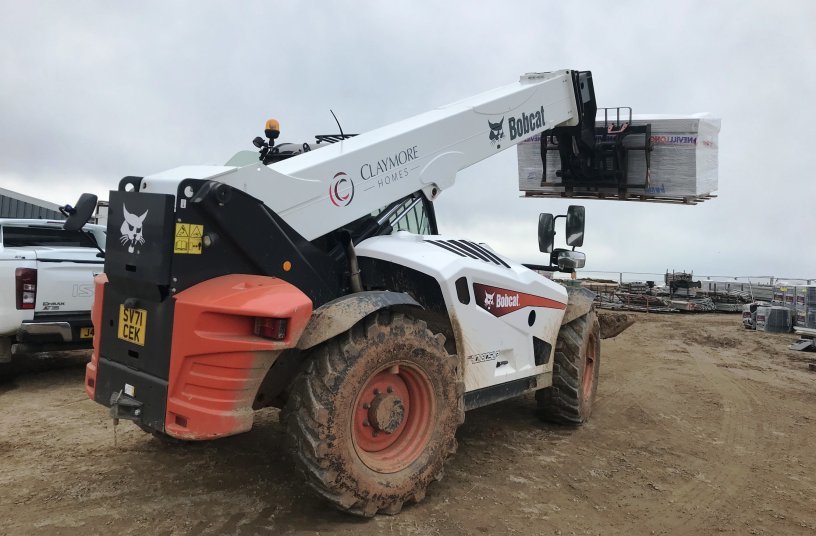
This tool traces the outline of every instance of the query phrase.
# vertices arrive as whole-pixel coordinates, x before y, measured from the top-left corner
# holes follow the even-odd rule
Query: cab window
[[[426,204],[424,199],[406,212],[400,210],[393,216],[391,221],[397,221],[391,224],[395,231],[407,231],[412,233],[425,235],[432,234],[430,219],[426,209]],[[406,208],[411,205],[412,198],[403,203]]]

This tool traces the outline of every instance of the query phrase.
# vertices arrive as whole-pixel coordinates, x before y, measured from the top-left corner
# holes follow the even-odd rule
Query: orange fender
[[[187,440],[203,440],[237,434],[251,429],[253,420],[252,404],[263,378],[282,351],[296,346],[312,314],[312,302],[305,294],[289,283],[277,278],[254,275],[230,274],[200,283],[177,294],[172,337],[165,430],[168,435]],[[287,318],[288,327],[284,340],[271,340],[254,335],[255,318]]]

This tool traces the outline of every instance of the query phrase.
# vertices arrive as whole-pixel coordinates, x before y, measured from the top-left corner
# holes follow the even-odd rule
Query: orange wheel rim
[[[352,422],[352,436],[355,450],[360,458],[369,468],[382,473],[393,473],[402,470],[420,457],[430,439],[436,410],[432,384],[424,371],[411,364],[399,363],[385,368],[370,376],[355,400]]]

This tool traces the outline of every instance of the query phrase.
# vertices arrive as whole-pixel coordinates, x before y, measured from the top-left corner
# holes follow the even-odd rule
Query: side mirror
[[[82,193],[74,208],[69,205],[60,208],[60,212],[67,217],[63,227],[65,230],[72,231],[80,230],[91,218],[96,208],[97,202],[97,196],[92,194]]]
[[[547,253],[552,252],[555,234],[554,223],[554,218],[552,214],[546,213],[541,213],[539,217],[538,230],[539,251]]]
[[[555,258],[550,262],[554,261],[554,264],[558,266],[560,272],[573,273],[576,269],[585,267],[586,257],[584,253],[580,252],[560,249],[551,255]]]
[[[583,243],[585,223],[585,207],[571,204],[568,208],[566,220],[566,245],[573,247],[580,247]]]

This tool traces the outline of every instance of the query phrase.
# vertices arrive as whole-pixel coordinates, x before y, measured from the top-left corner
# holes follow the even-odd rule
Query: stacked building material
[[[626,147],[650,147],[648,170],[645,150],[632,150],[627,155],[628,182],[620,188],[609,186],[565,186],[557,172],[561,166],[554,140],[544,138],[548,149],[545,154],[546,170],[542,161],[541,137],[537,135],[525,140],[517,146],[520,190],[529,196],[560,197],[584,197],[647,201],[668,201],[694,203],[708,199],[717,189],[718,136],[721,121],[704,113],[686,116],[651,115],[620,118],[634,126],[651,125],[651,136],[646,140],[644,134],[633,134],[626,137],[623,143]],[[600,110],[596,123],[596,139],[602,141],[611,121],[616,124],[619,118],[604,117],[604,112]]]
[[[778,284],[774,286],[772,305],[786,307],[792,310],[795,310],[797,297],[796,296],[796,286],[787,284]]]
[[[816,285],[810,285],[795,287],[795,305],[794,309],[796,325],[802,327],[809,329],[816,329]]]
[[[650,288],[648,284],[643,282],[629,282],[627,283],[623,283],[619,285],[619,290],[622,292],[636,294],[644,294],[649,292]]]
[[[713,302],[716,310],[722,312],[739,312],[744,310],[743,305],[753,301],[749,292],[737,290],[729,290],[720,292],[710,291],[704,292]]]
[[[759,307],[757,313],[757,330],[778,333],[787,333],[791,331],[793,326],[793,313],[791,309],[783,306],[772,306],[770,307]],[[763,313],[763,321],[760,323],[760,310],[764,309]]]
[[[675,298],[670,301],[670,306],[681,311],[688,312],[711,312],[716,310],[714,302],[708,297],[681,299]]]
[[[761,306],[756,308],[754,326],[757,331],[764,331],[767,319],[771,306]]]

